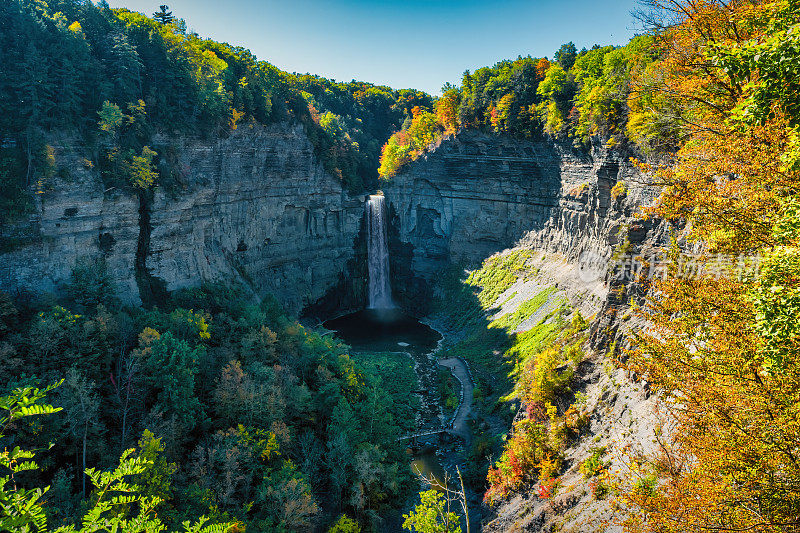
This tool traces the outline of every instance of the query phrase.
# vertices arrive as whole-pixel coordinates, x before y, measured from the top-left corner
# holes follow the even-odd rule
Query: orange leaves
[[[444,129],[444,135],[449,135],[455,133],[458,128],[458,115],[459,93],[453,89],[445,93],[439,100],[436,105],[436,116],[438,123],[442,125]]]
[[[666,189],[657,211],[660,216],[667,218],[686,217],[692,224],[693,238],[705,241],[713,250],[729,253],[747,252],[773,244],[772,227],[783,197],[796,191],[799,185],[798,176],[785,172],[780,156],[788,147],[788,131],[783,121],[775,120],[763,126],[755,126],[745,131],[726,128],[727,135],[722,136],[707,132],[696,135],[678,152],[678,163],[672,172],[664,174]]]
[[[650,326],[636,337],[629,367],[664,395],[676,425],[667,463],[682,466],[672,470],[658,469],[659,460],[651,463],[652,475],[661,475],[661,482],[647,490],[633,482],[624,493],[624,501],[640,511],[627,524],[628,531],[705,531],[709,530],[796,531],[800,507],[800,409],[800,365],[796,346],[781,342],[778,372],[765,363],[771,329],[760,327],[767,315],[793,322],[799,314],[790,300],[761,301],[758,290],[780,292],[791,278],[740,280],[731,275],[687,278],[675,267],[666,280],[656,282],[641,317]],[[733,79],[710,58],[709,43],[731,46],[761,35],[768,12],[777,17],[781,2],[758,3],[674,0],[660,4],[671,23],[658,40],[662,56],[635,78],[630,128],[651,135],[672,132],[678,149],[669,165],[653,168],[641,165],[665,191],[649,213],[670,220],[687,222],[676,239],[675,254],[681,239],[698,242],[707,253],[770,255],[779,243],[774,234],[786,198],[797,198],[800,175],[786,164],[784,155],[792,149],[790,120],[776,111],[759,125],[744,124],[733,113],[751,79]]]
[[[413,120],[408,130],[396,132],[382,148],[381,160],[378,174],[383,178],[391,177],[405,164],[415,159],[427,150],[430,145],[439,141],[442,135],[442,126],[437,120],[437,115],[414,106],[411,111],[413,116]]]
[[[546,73],[550,66],[550,62],[545,58],[538,59],[536,66],[536,71],[537,79],[540,80],[544,79]]]

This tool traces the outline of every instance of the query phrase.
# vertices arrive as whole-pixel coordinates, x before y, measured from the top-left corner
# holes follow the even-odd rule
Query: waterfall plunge
[[[386,224],[385,219],[385,198],[381,195],[371,195],[366,205],[366,212],[368,236],[368,262],[369,284],[369,309],[390,309],[395,308],[392,299],[390,282]]]

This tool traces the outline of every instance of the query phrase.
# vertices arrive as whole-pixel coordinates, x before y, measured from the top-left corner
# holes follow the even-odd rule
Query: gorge
[[[586,17],[560,16],[532,3],[335,3],[212,6],[198,1],[180,8],[234,32],[234,45],[202,37],[165,5],[151,15],[88,0],[5,0],[0,5],[0,530],[15,533],[161,532],[486,533],[703,533],[716,530],[797,533],[800,513],[800,221],[800,36],[796,1],[645,1],[626,42],[593,44],[587,35],[619,23],[605,4],[573,10]],[[245,31],[278,62],[299,68],[321,59],[320,72],[364,58],[377,79],[410,80],[423,73],[430,92],[283,70],[238,44]],[[469,65],[515,35],[525,43],[494,64],[445,76],[446,66]],[[577,32],[586,43],[566,42],[545,57],[538,24]]]
[[[609,267],[613,246],[625,240],[639,246],[653,234],[631,222],[632,212],[647,199],[647,189],[636,186],[636,174],[623,155],[601,148],[581,155],[555,143],[522,141],[467,131],[442,141],[441,145],[385,184],[381,195],[350,196],[317,163],[302,128],[282,126],[244,129],[212,145],[186,143],[177,156],[185,171],[182,190],[157,192],[149,206],[149,247],[143,262],[148,274],[169,292],[207,282],[237,280],[256,301],[271,293],[288,308],[322,320],[358,353],[395,352],[395,357],[411,357],[418,381],[415,421],[408,433],[427,433],[448,427],[449,414],[443,412],[436,352],[440,334],[400,311],[419,316],[429,314],[433,300],[447,300],[438,279],[455,264],[473,268],[485,259],[514,245],[549,258],[533,274],[540,289],[525,287],[490,313],[510,316],[542,289],[555,288],[551,308],[561,299],[587,316],[605,314],[595,321],[596,338],[611,341],[619,322],[606,313],[610,308],[621,314],[619,293],[610,294]],[[94,174],[80,167],[75,149],[66,144],[56,147],[57,164],[71,168],[72,181],[40,196],[40,210],[27,230],[35,241],[3,255],[0,285],[9,291],[55,289],[68,282],[71,270],[82,261],[100,258],[109,268],[117,293],[126,303],[142,302],[136,269],[138,220],[135,197],[103,189]],[[451,448],[460,436],[443,447],[436,432],[414,442],[427,458],[427,473],[440,471],[436,460],[424,450],[444,449],[445,464],[454,467],[467,450]],[[451,346],[463,333],[452,329],[434,309],[433,324],[445,334],[444,346]],[[589,252],[603,261],[594,277],[582,276],[580,260]],[[495,380],[492,370],[466,361],[482,383]],[[610,191],[621,180],[631,184],[625,198],[612,198]],[[474,527],[481,521],[478,496],[472,496]],[[495,432],[510,422],[488,416]],[[600,420],[596,433],[612,421]],[[128,205],[130,216],[120,218]]]

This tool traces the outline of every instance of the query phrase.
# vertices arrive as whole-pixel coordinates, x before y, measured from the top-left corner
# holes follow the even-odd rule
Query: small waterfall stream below
[[[366,309],[326,321],[323,325],[326,329],[332,330],[356,352],[365,353],[394,353],[399,357],[408,357],[418,379],[418,389],[410,392],[420,399],[415,418],[415,426],[419,432],[437,430],[447,425],[439,400],[438,381],[439,366],[434,354],[442,337],[437,331],[401,311],[393,302],[390,280],[386,201],[383,195],[377,194],[369,196],[365,206],[367,236],[368,298]],[[432,449],[428,446],[418,450],[411,467],[421,468],[425,474],[439,476],[442,468],[435,459]],[[419,444],[415,438],[414,443]]]
[[[335,332],[338,337],[351,346],[353,353],[369,354],[390,353],[406,360],[412,365],[418,381],[417,390],[409,391],[409,395],[415,395],[420,399],[415,415],[414,425],[418,433],[440,430],[451,422],[444,415],[439,396],[439,365],[435,354],[443,335],[429,326],[406,314],[393,303],[390,279],[386,204],[383,195],[370,195],[365,207],[367,236],[368,298],[366,308],[360,311],[331,319],[323,323],[323,327]],[[409,439],[408,444],[414,452],[410,458],[410,469],[438,481],[443,479],[444,470],[439,457],[438,433],[428,437]]]

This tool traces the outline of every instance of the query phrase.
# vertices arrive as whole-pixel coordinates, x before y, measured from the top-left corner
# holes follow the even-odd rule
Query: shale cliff
[[[577,152],[567,146],[547,141],[533,142],[467,131],[446,139],[433,151],[411,164],[384,187],[392,215],[390,247],[395,288],[401,300],[412,308],[444,266],[455,263],[469,268],[494,253],[519,244],[542,251],[559,253],[568,261],[580,266],[578,283],[591,290],[595,298],[604,299],[609,289],[608,269],[614,246],[626,240],[635,243],[644,242],[649,229],[631,216],[654,193],[642,182],[627,153],[600,145],[587,152]],[[612,196],[612,188],[619,182],[624,182]]]
[[[5,237],[12,237],[18,245],[0,256],[0,288],[7,290],[57,291],[69,278],[72,269],[82,259],[104,258],[121,300],[135,305],[151,297],[153,285],[168,290],[196,286],[205,280],[239,281],[258,297],[271,292],[295,313],[319,298],[340,280],[340,273],[353,257],[363,212],[363,199],[348,197],[337,180],[323,170],[301,126],[283,123],[267,127],[243,126],[225,138],[206,141],[168,138],[155,139],[154,149],[172,154],[177,171],[174,185],[156,189],[151,197],[105,186],[79,141],[69,138],[53,140],[58,176],[36,198],[36,211],[25,222],[1,229]]]

